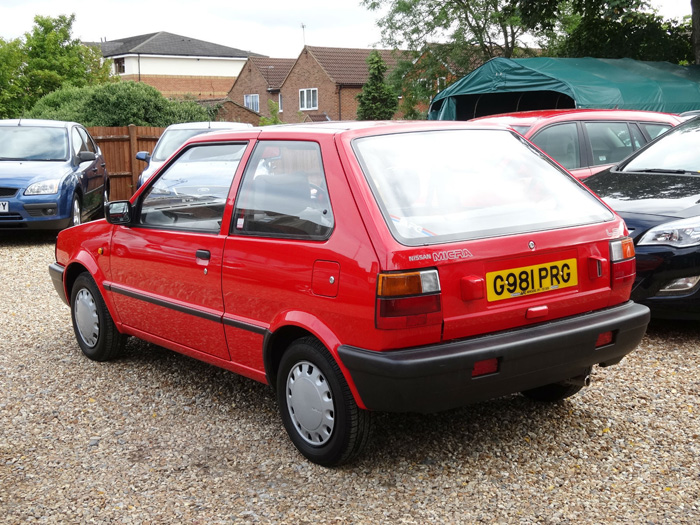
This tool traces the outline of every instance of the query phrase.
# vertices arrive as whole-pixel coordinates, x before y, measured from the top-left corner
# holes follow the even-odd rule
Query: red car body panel
[[[119,330],[266,383],[274,373],[268,353],[277,341],[299,333],[313,334],[327,348],[339,366],[360,408],[368,408],[340,351],[341,347],[386,354],[399,349],[424,347],[547,323],[624,304],[629,298],[634,275],[614,279],[610,261],[610,242],[628,234],[620,217],[604,223],[562,229],[425,246],[403,246],[391,234],[352,149],[352,140],[362,136],[420,130],[471,127],[462,123],[355,124],[346,129],[318,126],[227,132],[191,139],[185,147],[214,140],[248,144],[233,179],[219,233],[208,234],[111,224],[103,220],[62,231],[57,244],[56,259],[61,271],[63,295],[69,298],[71,283],[79,271],[87,270],[96,281]],[[246,167],[258,140],[291,140],[319,143],[335,224],[327,240],[293,240],[229,234],[236,197]],[[440,277],[442,322],[436,323],[419,319],[398,329],[377,329],[377,280],[380,273],[436,267]],[[563,260],[574,260],[577,268],[576,285],[510,300],[490,301],[482,288],[486,273],[528,268],[534,273],[540,268]],[[135,205],[148,184],[130,199]]]

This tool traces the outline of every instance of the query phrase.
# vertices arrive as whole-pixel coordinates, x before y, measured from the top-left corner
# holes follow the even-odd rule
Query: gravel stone
[[[314,465],[298,454],[284,432],[271,388],[133,338],[127,343],[125,356],[110,363],[95,363],[82,356],[74,337],[68,307],[56,296],[47,267],[54,259],[55,234],[0,232],[0,523],[88,523],[153,524],[178,522],[199,524],[240,523],[490,523],[503,524],[636,523],[700,523],[700,323],[653,322],[640,347],[617,366],[594,369],[593,386],[558,404],[536,404],[516,395],[433,415],[376,414],[371,444],[357,463],[333,470]]]

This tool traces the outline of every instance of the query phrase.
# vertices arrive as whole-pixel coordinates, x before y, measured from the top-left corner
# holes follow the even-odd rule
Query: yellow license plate
[[[547,263],[487,273],[486,276],[488,301],[490,302],[519,297],[570,287],[577,285],[577,262],[575,258]]]

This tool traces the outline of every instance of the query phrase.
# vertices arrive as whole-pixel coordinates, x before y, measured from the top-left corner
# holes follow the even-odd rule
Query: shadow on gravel
[[[428,467],[435,464],[477,462],[481,459],[514,455],[528,462],[542,452],[540,442],[550,448],[562,446],[561,454],[566,453],[566,443],[552,445],[573,432],[588,435],[595,432],[594,417],[583,404],[567,401],[551,404],[534,403],[518,395],[514,395],[436,414],[415,414],[375,413],[373,419],[373,433],[366,451],[356,461],[340,469],[350,471],[360,468],[375,472],[390,471],[405,463]],[[254,425],[261,436],[274,435],[275,446],[282,446],[279,459],[282,463],[302,461],[288,440],[278,415],[274,392],[269,386],[149,343],[132,338],[128,342],[124,356],[108,365],[123,369],[128,369],[133,376],[132,380],[146,389],[161,392],[164,398],[185,405],[196,403],[200,411],[211,412],[206,418],[213,420],[224,410],[232,425]]]
[[[587,434],[593,429],[589,423],[593,418],[585,409],[568,401],[551,404],[534,403],[519,395],[513,395],[438,414],[375,414],[373,435],[365,459],[360,458],[360,462],[373,469],[391,469],[404,462],[421,465],[448,464],[453,462],[478,461],[485,458],[518,456],[522,459],[528,455],[522,452],[528,449],[537,452],[538,442],[545,443],[551,449],[560,438],[576,429]],[[565,450],[566,444],[561,442],[561,447]],[[379,456],[383,460],[377,463]]]
[[[50,243],[55,244],[57,236],[57,231],[29,230],[20,230],[4,231],[0,230],[0,246],[29,246]]]
[[[259,411],[261,405],[276,409],[275,395],[269,386],[240,375],[133,337],[128,340],[122,357],[110,362],[108,366],[118,366],[148,376],[148,380],[154,383],[148,386],[153,389],[166,389],[171,391],[168,395],[172,397],[185,397],[194,395],[198,398],[211,397],[213,405],[217,403],[224,406],[235,406],[237,411],[243,410],[252,415]]]
[[[686,337],[700,338],[700,322],[696,321],[671,320],[663,319],[652,319],[648,327],[647,332],[648,336],[663,338],[668,337]]]

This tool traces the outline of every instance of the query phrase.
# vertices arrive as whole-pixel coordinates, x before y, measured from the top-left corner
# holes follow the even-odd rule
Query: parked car
[[[0,120],[0,229],[62,229],[88,220],[101,213],[104,201],[109,189],[108,173],[100,149],[85,128],[78,123],[46,120],[19,119],[15,120]]]
[[[137,187],[139,187],[181,146],[190,138],[197,135],[213,131],[225,129],[238,129],[252,127],[252,125],[247,123],[209,121],[207,122],[195,122],[176,124],[171,125],[166,128],[157,142],[152,154],[146,151],[141,151],[136,154],[136,159],[146,162],[148,164],[139,177]]]
[[[653,316],[680,319],[700,319],[700,205],[700,116],[675,128],[619,165],[586,180],[587,185],[623,217],[635,242],[637,254],[637,274],[632,294],[633,299],[649,306]]]
[[[514,131],[464,122],[342,122],[268,127],[195,137],[128,201],[109,202],[105,220],[61,232],[50,272],[60,297],[70,306],[77,342],[87,357],[101,362],[119,354],[125,336],[135,336],[274,386],[282,421],[294,445],[311,461],[328,466],[340,464],[356,456],[368,439],[371,411],[431,412],[518,392],[540,401],[556,401],[572,395],[589,383],[592,365],[615,365],[641,341],[648,322],[648,308],[628,301],[635,272],[634,250],[623,221],[591,192]]]
[[[481,123],[496,123],[510,127],[523,135],[553,158],[576,177],[582,180],[617,163],[669,129],[683,121],[679,116],[664,113],[624,110],[567,109],[569,110],[556,110],[529,111],[489,116],[472,120]]]

